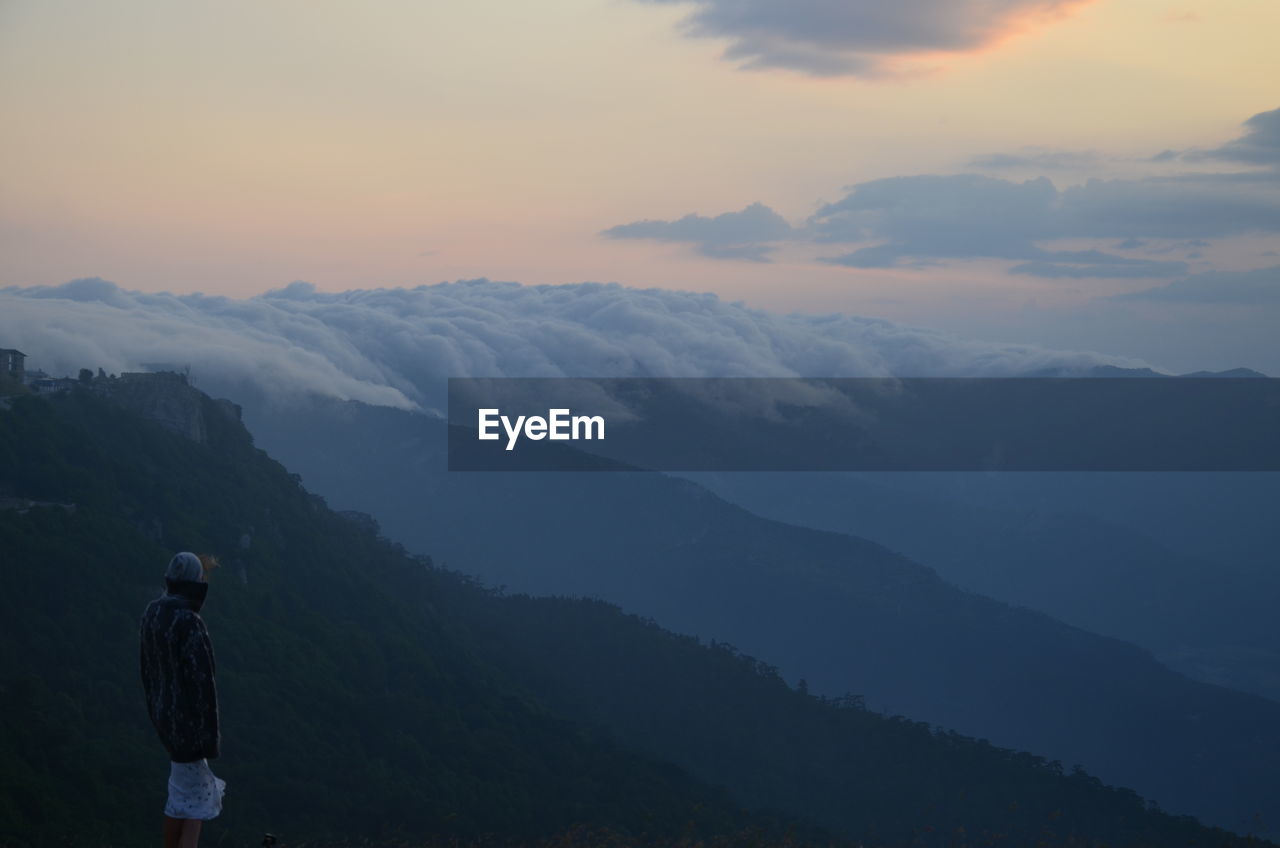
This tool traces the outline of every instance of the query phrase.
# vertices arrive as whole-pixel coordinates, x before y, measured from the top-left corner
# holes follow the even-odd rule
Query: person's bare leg
[[[165,815],[163,831],[164,839],[164,848],[180,848],[180,840],[185,819],[175,818]]]
[[[202,824],[202,820],[196,819],[185,819],[183,823],[181,835],[181,840],[178,844],[180,848],[197,848]]]

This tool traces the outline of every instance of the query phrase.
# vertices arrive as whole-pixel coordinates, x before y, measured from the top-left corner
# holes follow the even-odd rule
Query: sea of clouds
[[[301,282],[249,298],[128,291],[106,280],[89,277],[61,285],[0,289],[0,347],[15,347],[29,355],[28,366],[56,375],[75,374],[82,366],[114,373],[158,365],[189,365],[196,384],[249,385],[275,398],[312,394],[430,412],[442,411],[447,377],[717,377],[1012,376],[1046,368],[1083,369],[1102,364],[1136,367],[1146,363],[1118,357],[971,340],[876,319],[838,314],[780,316],[708,294],[592,283],[546,286],[476,280],[417,287],[327,293]]]

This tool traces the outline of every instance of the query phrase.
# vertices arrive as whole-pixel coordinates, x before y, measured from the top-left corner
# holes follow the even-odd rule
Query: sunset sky
[[[0,286],[49,285],[98,276],[130,289],[248,296],[304,279],[323,291],[417,285],[478,277],[542,284],[594,281],[711,292],[770,311],[846,312],[999,340],[1131,355],[1174,370],[1246,366],[1280,375],[1280,49],[1280,5],[1272,0],[896,0],[469,0],[465,2],[237,0],[209,3],[1,0],[0,14]]]

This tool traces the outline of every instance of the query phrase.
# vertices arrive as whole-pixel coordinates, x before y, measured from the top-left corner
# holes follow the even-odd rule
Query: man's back
[[[219,732],[214,656],[206,627],[198,612],[208,584],[181,581],[169,584],[168,591],[148,605],[142,617],[140,629],[140,669],[148,712],[162,742],[174,762],[189,762],[218,756]]]

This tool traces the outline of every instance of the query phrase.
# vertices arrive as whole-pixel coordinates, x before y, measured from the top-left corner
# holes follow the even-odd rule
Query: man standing
[[[165,592],[146,607],[140,626],[140,662],[143,687],[150,718],[171,759],[164,824],[164,848],[196,848],[203,820],[215,818],[221,811],[225,782],[212,774],[207,759],[218,757],[219,733],[214,657],[206,626],[199,613],[208,591],[206,573],[217,561],[182,551],[171,559],[165,573]]]

